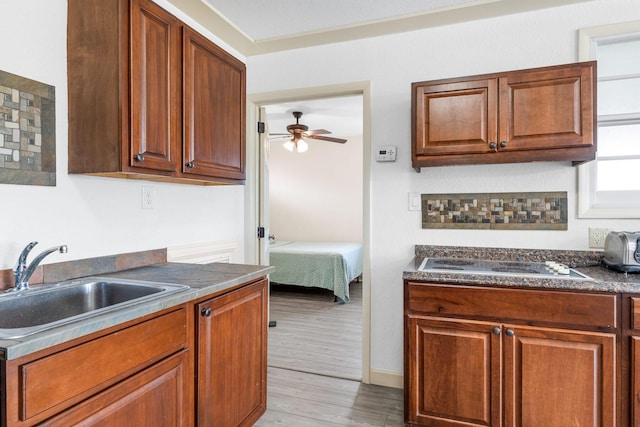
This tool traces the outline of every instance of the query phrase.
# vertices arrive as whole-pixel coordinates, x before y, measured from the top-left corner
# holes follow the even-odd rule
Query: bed
[[[271,243],[269,251],[270,265],[275,267],[275,271],[270,274],[270,280],[275,283],[311,287],[317,287],[332,290],[339,303],[349,302],[349,283],[362,274],[362,245],[358,243],[326,242],[276,241]]]

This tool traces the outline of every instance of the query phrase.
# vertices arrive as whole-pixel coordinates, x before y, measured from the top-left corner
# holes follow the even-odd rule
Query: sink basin
[[[188,288],[188,286],[139,281],[93,277],[53,285],[39,286],[20,292],[11,291],[0,295],[0,338],[19,338],[61,325],[123,307],[156,299]]]

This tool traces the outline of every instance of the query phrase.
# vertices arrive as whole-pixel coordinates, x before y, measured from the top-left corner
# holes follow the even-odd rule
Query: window
[[[634,22],[580,30],[580,60],[598,60],[597,125],[598,151],[596,161],[580,166],[578,182],[579,192],[579,217],[588,218],[640,218],[640,135],[640,65],[640,22]]]

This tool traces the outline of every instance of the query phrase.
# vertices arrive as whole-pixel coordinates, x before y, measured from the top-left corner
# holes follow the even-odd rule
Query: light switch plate
[[[421,211],[421,194],[419,193],[415,193],[411,192],[410,194],[409,192],[409,211]]]

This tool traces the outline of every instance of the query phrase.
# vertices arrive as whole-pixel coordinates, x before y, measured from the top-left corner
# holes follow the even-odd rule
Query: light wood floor
[[[272,285],[270,299],[270,320],[275,320],[278,326],[269,329],[268,362],[269,366],[357,380],[361,379],[362,367],[362,283],[352,282],[350,289],[351,302],[343,304],[335,303],[332,291],[318,288],[310,288],[280,285]]]
[[[268,384],[267,411],[255,426],[290,426],[303,427],[326,426],[403,426],[403,390],[364,384],[359,381],[362,370],[361,360],[362,348],[361,336],[362,296],[360,283],[352,283],[350,290],[352,301],[346,304],[335,303],[331,292],[325,290],[284,286],[273,286],[271,290],[270,309],[270,319],[277,321],[277,327],[269,329]]]

